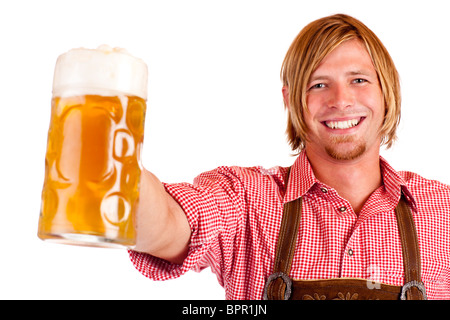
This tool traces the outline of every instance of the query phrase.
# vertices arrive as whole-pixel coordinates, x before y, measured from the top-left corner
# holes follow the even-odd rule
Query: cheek
[[[324,98],[323,95],[313,94],[307,94],[306,101],[306,103],[310,112],[310,113],[314,113],[319,109],[321,105],[323,105]]]
[[[307,96],[306,102],[307,106],[307,110],[305,110],[304,115],[305,122],[310,123],[312,123],[314,119],[321,109],[321,107],[323,104],[323,98],[317,95]]]
[[[383,121],[385,114],[385,107],[384,100],[382,95],[381,90],[367,90],[367,92],[362,91],[359,96],[359,98],[360,104],[370,109],[372,112],[374,119],[381,119],[381,121]]]
[[[377,99],[372,106],[373,114],[374,112],[374,117],[379,124],[381,125],[384,121],[386,110],[385,106],[384,101],[383,99]]]

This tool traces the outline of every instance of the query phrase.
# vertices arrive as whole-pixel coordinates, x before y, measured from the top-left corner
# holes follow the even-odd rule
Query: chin
[[[334,159],[337,160],[343,161],[354,160],[362,156],[366,151],[366,147],[365,143],[359,143],[350,148],[343,147],[338,144],[334,144],[330,146],[325,147],[325,149],[328,155]]]

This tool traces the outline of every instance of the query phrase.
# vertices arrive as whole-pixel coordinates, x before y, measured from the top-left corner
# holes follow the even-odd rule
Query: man
[[[384,292],[392,297],[450,299],[450,187],[409,172],[396,172],[379,154],[380,145],[392,146],[400,116],[400,92],[397,72],[390,56],[378,38],[360,21],[345,15],[335,15],[312,22],[301,31],[288,51],[282,67],[283,95],[288,114],[287,132],[292,149],[298,152],[298,158],[290,168],[278,167],[267,170],[262,168],[220,167],[197,177],[193,184],[162,184],[151,172],[142,172],[140,202],[137,217],[138,240],[135,250],[129,252],[137,269],[150,278],[157,280],[175,278],[192,269],[197,271],[210,266],[225,290],[227,299],[294,298],[302,299],[355,298],[380,298],[388,296],[370,296],[374,292]],[[337,281],[335,293],[316,289],[329,286],[322,279]],[[300,293],[303,287],[310,284],[312,292]],[[353,287],[346,286],[348,277]]]

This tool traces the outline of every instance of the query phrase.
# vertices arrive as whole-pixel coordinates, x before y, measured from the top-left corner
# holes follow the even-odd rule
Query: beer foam
[[[102,45],[95,49],[78,48],[72,49],[58,57],[55,68],[53,82],[53,97],[57,96],[61,97],[74,95],[89,94],[105,95],[108,96],[120,93],[137,96],[146,100],[147,98],[147,87],[148,71],[146,63],[142,60],[131,55],[124,48],[113,48],[107,45]]]

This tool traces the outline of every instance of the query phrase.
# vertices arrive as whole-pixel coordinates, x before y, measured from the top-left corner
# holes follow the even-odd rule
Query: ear
[[[284,101],[285,105],[285,106],[288,110],[290,109],[289,96],[289,90],[287,86],[283,86],[282,91]]]

